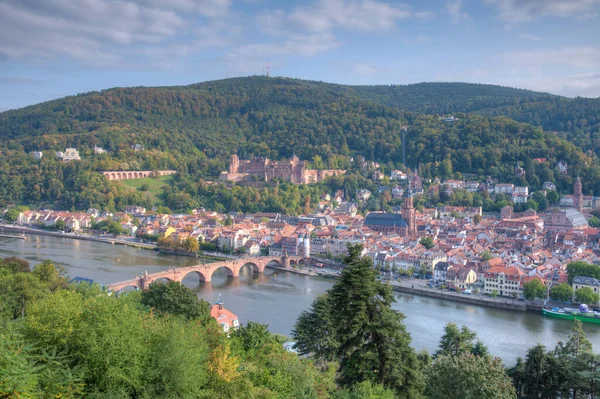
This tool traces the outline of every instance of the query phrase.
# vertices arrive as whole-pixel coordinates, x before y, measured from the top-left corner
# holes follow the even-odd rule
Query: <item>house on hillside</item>
[[[218,303],[210,307],[210,313],[211,317],[215,319],[219,325],[223,330],[224,333],[228,333],[232,330],[238,329],[240,325],[237,315],[228,310],[224,308],[222,302],[218,302]]]

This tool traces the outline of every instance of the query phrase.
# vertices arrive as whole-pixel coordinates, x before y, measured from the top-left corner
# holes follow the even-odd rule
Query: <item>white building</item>
[[[371,191],[370,191],[366,189],[362,189],[358,192],[357,196],[359,200],[366,201],[370,198],[372,194]]]
[[[557,168],[560,174],[567,174],[568,172],[568,166],[567,162],[563,161],[559,161],[557,164]]]
[[[43,153],[40,151],[34,151],[30,154],[37,160],[39,160],[43,157]]]
[[[391,173],[391,179],[396,180],[403,180],[407,179],[407,175],[401,171],[399,170],[393,170]]]
[[[514,190],[514,186],[513,184],[505,183],[499,183],[501,184],[496,184],[494,190],[495,194],[512,194]]]
[[[518,193],[516,192],[512,194],[512,202],[516,204],[519,203],[526,203],[528,199],[528,195],[526,194]]]
[[[94,148],[93,150],[94,154],[99,155],[105,153],[106,151],[102,148],[95,145],[94,144]]]
[[[524,186],[515,186],[513,192],[513,193],[520,194],[529,195],[529,192],[528,187]]]
[[[65,152],[63,154],[62,158],[64,162],[68,162],[76,160],[81,160],[81,158],[77,149],[75,148],[66,148]]]

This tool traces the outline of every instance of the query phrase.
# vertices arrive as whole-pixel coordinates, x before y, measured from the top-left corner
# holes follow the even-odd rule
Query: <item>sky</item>
[[[271,75],[347,84],[407,84],[428,81],[455,81],[498,84],[569,96],[600,97],[600,0],[212,0],[0,0],[0,112],[66,96],[113,87],[183,85],[223,78],[264,74],[268,63]]]

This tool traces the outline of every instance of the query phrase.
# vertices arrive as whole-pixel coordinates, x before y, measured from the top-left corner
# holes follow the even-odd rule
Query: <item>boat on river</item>
[[[565,308],[553,307],[555,308],[546,307],[542,308],[542,313],[546,316],[570,320],[574,320],[576,319],[585,322],[600,324],[600,312],[591,311],[587,305],[583,304],[576,308]]]

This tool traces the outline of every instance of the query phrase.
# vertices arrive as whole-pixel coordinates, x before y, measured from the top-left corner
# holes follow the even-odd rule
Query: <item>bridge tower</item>
[[[288,257],[287,251],[284,251],[282,256],[281,261],[282,264],[285,269],[289,269],[290,267],[290,260]]]

